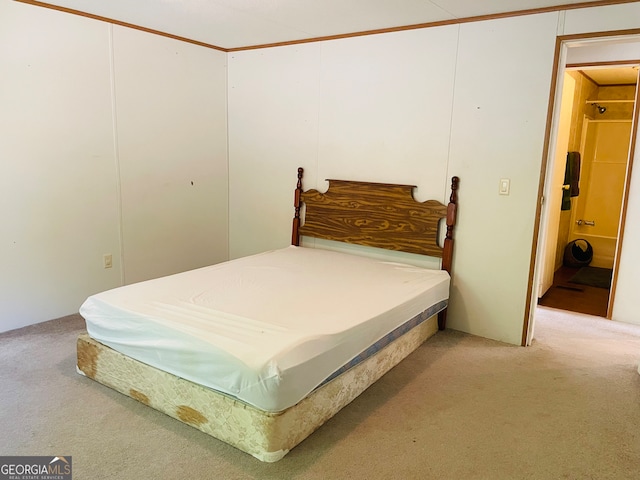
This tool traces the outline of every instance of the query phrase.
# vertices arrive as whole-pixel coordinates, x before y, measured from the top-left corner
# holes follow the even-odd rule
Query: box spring
[[[317,389],[297,404],[281,412],[274,413],[262,411],[231,397],[147,365],[118,352],[94,340],[87,334],[80,335],[77,341],[78,372],[94,380],[219,439],[265,462],[277,461],[397,364],[437,331],[437,314],[421,323],[368,358]]]

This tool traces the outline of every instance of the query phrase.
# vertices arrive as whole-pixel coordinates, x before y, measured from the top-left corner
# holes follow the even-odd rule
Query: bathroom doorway
[[[548,229],[555,238],[547,238],[546,254],[549,258],[540,277],[547,280],[540,283],[538,305],[611,318],[612,281],[621,228],[622,215],[636,94],[638,71],[635,66],[607,67],[567,67],[564,80],[573,86],[568,90],[570,99],[562,99],[571,103],[569,107],[571,119],[562,145],[558,144],[558,153],[555,160],[562,176],[559,187],[563,191],[557,194],[561,208],[559,216],[550,216],[549,222],[555,222]]]

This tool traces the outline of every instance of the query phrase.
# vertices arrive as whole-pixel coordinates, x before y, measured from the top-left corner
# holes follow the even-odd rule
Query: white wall
[[[0,332],[74,313],[89,294],[120,285],[124,268],[128,280],[191,268],[227,258],[226,123],[226,54],[111,26],[105,23],[6,0],[0,0],[0,156],[3,171],[0,180]],[[114,268],[104,270],[101,259],[105,253],[113,254]],[[162,136],[151,135],[154,129]]]
[[[301,165],[308,171],[305,186],[325,188],[324,178],[344,178],[417,184],[417,199],[435,198],[447,201],[451,175],[461,176],[459,222],[450,315],[450,327],[514,343],[520,343],[539,174],[558,14],[542,15],[434,28],[291,47],[235,53],[229,59],[230,231],[232,257],[288,244],[296,166]],[[498,196],[499,178],[512,178],[512,194],[508,197]],[[249,204],[259,205],[261,218],[251,222]],[[498,264],[501,274],[486,277]]]
[[[418,195],[445,199],[448,134],[451,111],[457,26],[392,34],[229,54],[230,237],[231,258],[289,244],[297,166],[305,167],[305,187],[326,188],[324,178],[346,178],[413,183],[419,186]]]
[[[232,258],[288,244],[296,166],[307,169],[305,187],[325,188],[324,177],[417,183],[419,198],[445,198],[450,176],[461,176],[459,218],[449,319],[452,328],[520,345],[526,303],[535,218],[556,35],[640,27],[639,3],[509,18],[374,36],[234,53],[229,60],[230,230]],[[502,177],[511,179],[511,195],[498,196],[498,182]],[[626,286],[628,273],[620,271]]]
[[[637,129],[634,157],[634,164],[630,184],[625,226],[614,302],[612,316],[613,320],[629,323],[640,324],[638,313],[640,309],[640,301],[638,297],[638,285],[640,285],[640,254],[637,249],[640,244],[640,226],[637,220],[640,216],[640,133]]]
[[[229,53],[228,121],[229,125],[229,223],[230,257],[235,258],[265,250],[290,244],[296,170],[298,166],[306,166],[309,180],[313,182],[317,159],[319,91],[319,58],[322,44],[308,44],[275,49]]]
[[[121,178],[123,254],[126,284],[220,262],[228,258],[228,196],[226,102],[226,55],[216,51],[122,27],[114,27],[115,100],[117,120],[118,160]]]
[[[450,327],[515,344],[520,344],[525,309],[541,161],[554,52],[557,13],[542,14],[461,25],[452,131],[450,170],[461,177],[459,225],[456,234],[457,240],[453,288],[451,294]],[[510,196],[499,196],[498,187],[501,178],[510,178]]]
[[[619,30],[637,29],[640,28],[640,2],[635,2],[609,6],[569,10],[564,13],[563,21],[561,22],[559,34],[564,35],[569,35],[598,32],[607,32]]]

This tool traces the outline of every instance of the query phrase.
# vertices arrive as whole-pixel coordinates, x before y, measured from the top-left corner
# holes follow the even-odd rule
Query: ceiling
[[[156,31],[226,50],[330,36],[438,22],[453,22],[478,16],[501,15],[535,9],[557,9],[558,5],[568,8],[590,4],[612,3],[599,0],[421,0],[55,0],[44,2],[33,0],[17,0],[27,3],[60,9],[68,9],[115,22],[130,24],[140,28]]]
[[[607,68],[580,69],[581,72],[588,77],[595,83],[600,86],[615,85],[634,85],[637,83],[638,73],[638,69],[637,65],[632,67]]]

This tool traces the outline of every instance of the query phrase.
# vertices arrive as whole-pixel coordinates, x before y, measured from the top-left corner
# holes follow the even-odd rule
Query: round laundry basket
[[[564,251],[563,264],[569,267],[581,267],[589,265],[593,258],[593,249],[590,243],[585,239],[575,239],[567,244]]]

